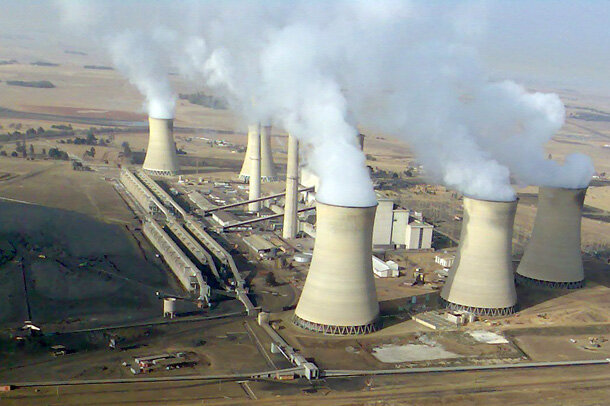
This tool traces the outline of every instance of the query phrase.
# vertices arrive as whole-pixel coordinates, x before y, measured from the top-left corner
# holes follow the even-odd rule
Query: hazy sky
[[[537,0],[493,1],[464,1],[462,7],[467,18],[463,30],[472,31],[472,36],[494,76],[504,78],[511,78],[529,83],[552,84],[559,82],[570,87],[586,87],[603,92],[610,91],[610,1],[578,0],[549,1]],[[27,33],[41,40],[60,25],[60,19],[54,1],[0,0],[0,34],[12,34]],[[135,0],[122,0],[121,5],[132,4],[134,9],[142,9],[146,5],[146,13],[135,13],[148,19],[161,21],[167,17],[165,10],[173,1]],[[455,6],[456,2],[438,1],[434,3],[438,12],[442,14],[445,4]],[[185,17],[186,23],[204,23],[205,19],[197,20],[192,15]],[[198,3],[192,0],[178,3]],[[98,0],[107,3],[116,0]],[[320,2],[320,7],[324,7],[325,2]],[[76,2],[85,0],[71,0]]]
[[[610,91],[610,1],[599,0],[595,1],[581,0],[577,1],[492,1],[485,3],[487,8],[487,23],[481,51],[492,68],[507,75],[532,76],[539,79],[559,80],[573,84],[580,84],[592,87],[603,87],[603,91]]]

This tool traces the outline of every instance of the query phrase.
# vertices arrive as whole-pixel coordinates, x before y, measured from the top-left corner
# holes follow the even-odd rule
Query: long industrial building
[[[179,213],[183,218],[187,215],[186,211],[164,190],[143,170],[139,170],[135,172],[137,176],[146,187],[167,207],[176,213]]]
[[[217,274],[214,263],[205,251],[183,228],[165,206],[141,180],[143,179],[162,195],[165,200],[170,199],[167,203],[177,205],[158,185],[143,172],[139,172],[139,178],[127,168],[122,168],[120,179],[125,188],[138,204],[149,214],[160,211],[164,214],[168,227],[193,254],[201,263],[206,264]],[[192,292],[195,286],[198,291],[200,299],[208,301],[210,290],[201,272],[163,229],[151,216],[147,215],[143,220],[143,231],[145,235],[166,260],[171,269],[186,290]]]
[[[581,224],[582,210],[587,188],[573,189],[539,187],[538,207],[532,235],[521,261],[517,271],[517,281],[522,284],[555,288],[573,289],[584,287],[584,272],[581,254]]]
[[[441,301],[449,309],[489,316],[509,315],[516,311],[517,299],[512,266],[512,233],[517,201],[488,201],[464,197],[464,213],[458,253],[441,293]]]
[[[166,214],[166,209],[136,176],[136,175],[127,168],[123,168],[120,173],[120,181],[127,191],[132,197],[148,215],[160,210]]]
[[[220,280],[220,276],[211,255],[206,251],[196,239],[192,237],[176,219],[172,217],[168,217],[166,223],[166,224],[169,229],[195,257],[201,264],[208,266],[216,278]],[[197,272],[196,276],[201,285],[205,284],[201,272]]]
[[[201,300],[208,300],[210,292],[209,286],[205,285],[205,292],[200,292],[203,281],[197,274],[202,275],[198,269],[155,220],[149,217],[144,220],[142,228],[144,234],[159,252],[185,289],[192,293],[200,293]]]

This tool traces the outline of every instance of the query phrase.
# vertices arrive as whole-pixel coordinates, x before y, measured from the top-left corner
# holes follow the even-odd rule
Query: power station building
[[[317,202],[317,227],[312,259],[306,281],[294,315],[293,321],[297,326],[317,332],[333,335],[342,335],[365,334],[379,329],[379,310],[372,266],[372,233],[376,206],[366,207],[344,207]]]
[[[528,285],[570,289],[581,288],[584,284],[584,272],[581,254],[581,224],[582,210],[587,188],[572,189],[540,187],[539,191],[537,212],[531,238],[517,270],[517,282]]]
[[[512,233],[517,201],[488,201],[464,197],[464,215],[458,252],[441,293],[441,301],[448,309],[489,316],[511,315],[516,310],[517,300],[512,263]]]
[[[373,248],[385,249],[404,248],[410,250],[432,249],[432,244],[433,230],[434,226],[424,221],[422,213],[404,209],[397,209],[393,200],[385,198],[378,198],[378,208],[376,213],[373,231]]]
[[[164,119],[149,117],[149,141],[145,159],[142,168],[151,174],[159,176],[172,176],[179,173],[180,169],[176,152],[176,147],[173,135],[173,119]]]

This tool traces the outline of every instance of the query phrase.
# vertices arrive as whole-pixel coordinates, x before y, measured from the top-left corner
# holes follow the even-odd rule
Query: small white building
[[[376,276],[381,278],[394,277],[398,277],[399,273],[398,266],[394,266],[390,265],[378,258],[372,255],[373,267],[373,271]],[[393,265],[398,265],[394,263],[393,263]]]
[[[455,255],[436,255],[435,258],[435,262],[440,265],[446,268],[450,268],[453,264],[455,259]]]
[[[278,249],[278,247],[270,241],[259,235],[253,234],[243,238],[244,243],[255,253],[259,255],[262,258],[272,258],[276,256]]]
[[[227,211],[221,210],[212,213],[212,219],[223,227],[238,222],[238,218],[233,214]]]
[[[193,191],[187,195],[190,200],[201,210],[208,210],[213,208],[217,206],[213,205],[207,198],[203,196],[200,192],[196,191]]]

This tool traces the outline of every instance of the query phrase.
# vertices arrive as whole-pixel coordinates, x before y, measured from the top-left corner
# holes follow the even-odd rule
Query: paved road
[[[323,405],[345,406],[366,405],[486,405],[576,405],[581,406],[606,405],[610,388],[610,367],[606,365],[583,365],[585,366],[433,373],[405,375],[389,375],[373,377],[329,378],[314,385],[301,381],[286,382],[249,380],[248,386],[258,399],[254,402],[237,382],[218,380],[196,382],[196,377],[188,381],[169,381],[157,380],[146,383],[134,383],[98,384],[58,387],[22,388],[0,395],[1,404],[14,405],[63,405],[86,404],[90,405],[137,404],[186,405],[282,405],[318,406]]]

